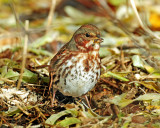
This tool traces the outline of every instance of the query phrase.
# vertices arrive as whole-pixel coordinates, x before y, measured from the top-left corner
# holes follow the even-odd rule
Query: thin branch
[[[99,2],[103,8],[104,9],[109,13],[106,14],[108,14],[110,18],[113,23],[121,28],[131,39],[135,44],[139,47],[142,47],[140,46],[139,45],[136,39],[132,34],[127,28],[125,24],[120,21],[120,20],[116,18],[114,13],[108,5],[105,0],[99,0]]]
[[[141,27],[150,35],[158,39],[159,41],[160,39],[160,37],[156,36],[158,35],[153,34],[153,33],[149,28],[144,25],[140,17],[135,4],[134,0],[130,0],[131,5],[134,12]]]
[[[109,16],[111,21],[125,32],[130,38],[133,43],[134,41],[134,43],[139,49],[140,47],[140,51],[141,50],[143,55],[148,56],[149,56],[149,53],[144,50],[142,46],[139,45],[139,43],[132,33],[129,31],[125,24],[118,19],[116,17],[114,13],[108,5],[105,0],[99,0],[100,5],[101,3],[102,8],[106,10],[108,13],[107,13]]]
[[[17,30],[19,25],[20,27],[20,29],[26,33],[26,31],[22,23],[19,19],[19,17],[17,13],[16,12],[15,5],[14,4],[14,0],[11,0],[10,5],[10,6],[12,10],[16,21],[17,28]]]

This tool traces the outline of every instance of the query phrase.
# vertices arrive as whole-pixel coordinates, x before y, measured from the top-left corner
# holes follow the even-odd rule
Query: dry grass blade
[[[96,124],[92,124],[94,125],[90,128],[98,128],[103,127],[103,124],[107,122],[112,116],[108,117],[107,117],[101,121],[100,121]]]
[[[56,5],[56,0],[52,0],[52,2],[50,10],[48,17],[46,30],[46,34],[48,32],[51,25],[54,13],[54,12]]]
[[[28,36],[26,33],[24,41],[23,54],[22,58],[23,56],[22,61],[22,66],[19,79],[17,87],[17,89],[19,89],[22,81],[24,69],[25,69],[26,59],[27,54],[28,40]],[[29,26],[29,22],[30,21],[26,20],[25,25],[26,32],[28,30]]]
[[[126,70],[126,67],[124,63],[124,53],[122,49],[122,46],[121,48],[121,55],[120,60],[121,58],[121,64],[123,69]]]
[[[160,71],[160,55],[159,57],[160,48],[158,44],[160,35],[160,12],[159,8],[160,4],[157,0],[149,1],[123,0],[118,1],[114,0],[90,0],[86,1],[82,0],[68,0],[30,1],[20,1],[10,0],[7,2],[1,2],[0,29],[0,106],[0,126],[5,127],[56,127],[94,128],[135,127],[160,127],[159,119],[160,119]],[[53,74],[50,74],[51,78],[49,78],[49,62],[55,53],[70,39],[72,34],[77,28],[84,24],[94,24],[101,30],[101,36],[104,40],[99,51],[101,59],[101,76],[96,85],[87,95],[92,109],[87,107],[84,97],[75,97],[64,96],[57,91],[54,103],[51,107],[51,100],[52,94],[51,83],[49,88],[49,81],[52,83]],[[95,67],[94,60],[97,58],[92,58],[93,64],[91,67]],[[86,82],[89,83],[91,79],[86,78]],[[66,69],[66,74],[70,72]],[[65,82],[70,82],[67,78]],[[78,81],[77,83],[82,83]]]
[[[26,34],[26,32],[25,28],[24,28],[22,23],[19,18],[19,17],[15,8],[15,5],[14,0],[10,0],[10,6],[14,14],[15,19],[17,24],[16,23],[17,27],[17,31],[20,26],[20,30],[23,30]],[[19,27],[18,28],[18,26],[19,26]]]

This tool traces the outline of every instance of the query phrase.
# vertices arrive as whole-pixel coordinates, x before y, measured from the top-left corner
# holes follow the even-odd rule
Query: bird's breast
[[[61,92],[65,95],[76,97],[80,96],[86,93],[92,89],[94,87],[98,80],[100,75],[100,60],[99,55],[97,51],[92,51],[94,52],[86,53],[80,53],[71,57],[71,58],[64,63],[61,67],[61,69],[58,69],[60,74],[59,83],[57,87]]]

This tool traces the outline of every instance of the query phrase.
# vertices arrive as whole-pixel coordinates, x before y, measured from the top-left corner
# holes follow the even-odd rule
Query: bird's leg
[[[50,80],[49,91],[50,92],[52,86],[53,80],[53,73],[51,71],[49,75],[50,76]]]
[[[51,100],[51,107],[53,107],[54,99],[55,101],[55,96],[57,89],[56,90],[53,86],[52,89],[53,87],[53,93],[52,91],[53,94]]]
[[[51,107],[53,107],[53,103],[55,99],[55,96],[57,89],[56,90],[53,86],[53,74],[54,73],[50,72],[50,80],[49,91],[50,93],[51,87],[53,89],[52,92],[51,105]]]
[[[84,96],[89,107],[91,110],[91,108],[87,95],[84,95]]]

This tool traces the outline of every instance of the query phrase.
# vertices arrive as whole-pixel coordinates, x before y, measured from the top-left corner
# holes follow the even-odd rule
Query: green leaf
[[[6,66],[2,66],[4,67],[0,68],[0,74],[1,72],[0,77],[1,78],[5,78],[13,80],[17,80],[19,75],[19,73],[12,70],[13,69],[8,69],[8,67]],[[1,79],[0,84],[3,84],[5,82],[2,80]]]
[[[115,6],[118,6],[125,3],[127,1],[125,0],[109,0],[109,3]]]
[[[131,121],[128,121],[128,120],[124,122],[121,128],[128,128],[129,125]]]
[[[81,12],[83,11],[80,11],[75,8],[70,6],[66,6],[64,9],[68,16],[69,16],[76,19],[77,18],[83,17],[83,19],[85,15],[83,15],[85,14]]]
[[[5,78],[12,79],[13,80],[17,80],[19,75],[19,73],[14,71],[11,69],[10,68],[5,76]]]
[[[58,126],[63,127],[67,127],[71,125],[80,123],[82,122],[78,119],[74,117],[68,117],[70,118],[65,118],[65,119],[57,123]]]
[[[0,59],[0,64],[3,65],[7,65],[9,67],[7,68],[11,68],[14,69],[12,68],[19,69],[22,67],[19,65],[20,64],[12,60],[7,58],[2,58],[4,59]]]
[[[100,57],[104,57],[111,54],[111,52],[106,49],[108,48],[100,48],[99,52],[100,56]]]
[[[138,82],[147,88],[152,89],[160,93],[160,86],[158,85],[154,82],[151,82],[147,81],[149,82],[145,81],[140,81],[142,82]]]
[[[5,76],[7,73],[7,66],[3,66],[0,70],[1,73],[1,77],[5,77]]]
[[[125,82],[129,81],[129,80],[121,76],[116,74],[109,71],[109,72],[103,74],[102,77],[104,76],[105,77],[113,76],[111,77],[118,79],[122,81],[127,81]]]
[[[57,35],[58,34],[56,34],[52,32],[50,33],[48,33],[42,37],[37,39],[36,41],[30,44],[29,48],[32,48],[30,47],[34,48],[38,48],[44,45],[49,42],[52,42],[54,40]]]
[[[84,24],[93,22],[95,18],[95,16],[91,15],[87,15],[86,17],[86,14],[81,11],[80,11],[75,8],[70,6],[66,6],[64,9],[68,16],[71,17],[73,22],[77,24]]]
[[[18,113],[22,112],[17,106],[13,106],[15,107],[11,107],[8,111],[5,112],[6,115],[11,116],[12,116]],[[32,106],[28,106],[22,109],[27,110],[28,110],[34,107]]]
[[[110,99],[110,102],[115,104],[116,105],[120,106],[122,108],[135,101],[140,101],[138,100],[143,101],[156,100],[160,100],[160,94],[156,93],[150,93],[142,95],[141,95],[137,98],[133,100],[127,99],[127,93],[123,93],[123,94],[115,96],[111,101]]]
[[[53,54],[47,51],[42,49],[32,48],[28,48],[29,51],[38,55],[42,55],[53,56]]]
[[[137,98],[133,101],[142,100],[160,100],[160,94],[156,93],[146,93],[148,94],[141,95]]]
[[[133,57],[132,55],[133,66],[140,68],[144,70],[145,68],[144,69],[144,64],[142,60],[139,55],[134,55]]]
[[[148,73],[152,73],[156,71],[154,68],[147,64],[144,65],[144,66]]]
[[[42,81],[49,84],[50,78],[48,77],[42,77]]]
[[[53,125],[57,123],[55,122],[61,117],[65,115],[71,114],[73,117],[77,117],[78,113],[79,112],[75,109],[69,109],[71,110],[66,110],[58,113],[56,114],[51,115],[45,122],[47,124]]]
[[[23,82],[32,83],[36,83],[38,80],[38,75],[26,69],[25,70],[23,74]]]
[[[116,105],[120,106],[122,108],[133,102],[133,100],[127,99],[126,95],[127,97],[127,93],[123,93],[123,94],[115,96],[115,97],[110,101]]]
[[[134,55],[133,57],[132,55],[133,66],[140,68],[144,70],[145,69],[148,73],[152,73],[157,72],[156,69],[155,69],[148,64],[147,63],[147,62],[141,59],[139,55]]]

